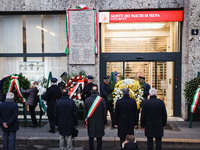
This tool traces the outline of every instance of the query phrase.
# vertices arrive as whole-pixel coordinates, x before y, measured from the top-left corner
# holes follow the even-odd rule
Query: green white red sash
[[[85,120],[87,126],[88,123],[88,118],[90,118],[94,112],[100,102],[102,98],[103,97],[97,96],[93,103],[92,104],[88,112],[86,119]]]
[[[14,84],[15,86],[15,87],[20,98],[21,98],[22,102],[26,102],[26,98],[24,98],[20,90],[20,86],[18,78],[18,76],[16,76],[12,75],[11,78],[10,82],[9,83],[8,92],[12,92]]]
[[[193,99],[193,102],[191,106],[191,112],[194,113],[197,105],[200,94],[200,87],[198,87],[196,91],[195,95]]]

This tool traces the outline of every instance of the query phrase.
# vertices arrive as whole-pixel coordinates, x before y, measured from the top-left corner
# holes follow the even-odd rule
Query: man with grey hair
[[[137,123],[136,119],[137,109],[136,101],[134,99],[130,98],[129,94],[129,90],[128,88],[124,88],[122,91],[123,93],[123,97],[117,101],[115,109],[115,127],[118,127],[118,135],[120,138],[120,145],[122,148],[122,144],[125,140],[126,135],[130,134],[133,135],[134,135],[134,127],[137,128]]]
[[[18,116],[18,106],[14,101],[14,94],[12,92],[8,92],[6,96],[5,102],[3,102],[0,106],[0,125],[2,126],[3,134],[3,144],[4,150],[14,150],[15,148],[16,131],[19,129]]]
[[[163,129],[166,125],[167,121],[167,114],[164,102],[162,100],[158,99],[157,98],[157,90],[153,88],[152,88],[149,90],[150,98],[149,100],[144,101],[141,115],[141,126],[145,131],[145,135],[147,138],[147,144],[148,150],[153,150],[153,137],[155,137],[156,141],[156,150],[161,150],[161,146],[163,133]]]

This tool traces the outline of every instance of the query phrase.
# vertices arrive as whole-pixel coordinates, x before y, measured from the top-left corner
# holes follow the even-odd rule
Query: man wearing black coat
[[[109,77],[107,76],[105,77],[104,78],[103,83],[102,83],[100,88],[101,96],[102,97],[104,98],[106,103],[107,111],[109,111],[111,118],[112,124],[112,128],[116,128],[114,126],[114,108],[113,101],[109,101],[109,96],[113,95],[112,94],[112,89],[110,83]]]
[[[51,87],[48,88],[46,94],[45,93],[45,98],[47,102],[47,114],[50,124],[50,128],[49,132],[54,133],[55,133],[55,125],[54,116],[54,112],[56,101],[56,100],[60,99],[62,94],[60,89],[57,85],[56,82],[57,84],[57,80],[56,78],[52,78],[51,81]]]
[[[144,101],[141,116],[141,126],[145,131],[145,135],[147,138],[147,142],[148,150],[153,150],[153,137],[155,137],[156,141],[156,150],[161,150],[161,146],[163,133],[163,129],[166,125],[167,121],[167,114],[164,102],[156,97],[157,93],[157,90],[153,88],[149,90],[150,98],[149,100]]]
[[[118,135],[120,138],[120,145],[122,148],[122,144],[125,140],[126,135],[130,134],[133,135],[134,135],[134,126],[136,129],[137,125],[136,116],[137,112],[137,108],[136,101],[134,99],[130,98],[129,94],[129,90],[128,88],[124,88],[122,91],[123,93],[123,97],[117,101],[115,109],[115,127],[118,127]]]
[[[64,88],[62,95],[61,99],[60,99],[56,102],[55,109],[55,123],[58,127],[60,136],[60,149],[63,150],[64,150],[64,142],[67,141],[67,150],[71,150],[72,148],[72,135],[74,127],[78,125],[77,114],[77,108],[74,101],[73,100],[69,98],[68,93],[69,92],[65,89]]]
[[[102,146],[102,135],[103,137],[105,133],[104,131],[104,127],[107,123],[106,112],[106,105],[104,99],[102,98],[91,117],[88,118],[88,122],[87,129],[88,127],[89,144],[90,150],[94,150],[94,143],[93,145],[94,137],[98,138],[97,139],[97,150],[101,150]],[[85,119],[87,116],[91,106],[97,97],[98,95],[98,90],[97,86],[93,86],[95,87],[92,87],[92,95],[85,100],[84,117]]]
[[[61,92],[64,88],[65,90],[66,83],[65,79],[67,76],[67,72],[63,72],[60,77],[61,77],[61,82],[58,83],[58,86],[61,90]]]
[[[12,92],[8,92],[6,96],[5,103],[4,101],[1,105],[0,103],[0,124],[2,128],[3,132],[3,142],[4,150],[14,150],[15,148],[16,131],[19,130],[18,115],[18,106],[14,101],[14,94]]]
[[[93,84],[93,79],[94,77],[90,75],[87,76],[88,82],[88,84],[84,86],[84,88],[82,94],[83,99],[85,102],[85,99],[91,96],[91,91],[93,86],[98,86],[95,84]]]

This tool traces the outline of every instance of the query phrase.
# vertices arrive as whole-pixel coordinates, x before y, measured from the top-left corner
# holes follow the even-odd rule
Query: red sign
[[[120,12],[110,12],[110,18],[109,22],[111,23],[128,22],[166,22],[179,21],[183,21],[183,10],[169,10],[165,11],[138,11]]]

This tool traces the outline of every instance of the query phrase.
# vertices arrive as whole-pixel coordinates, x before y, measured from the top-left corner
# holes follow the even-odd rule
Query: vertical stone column
[[[68,66],[68,72],[71,73],[78,73],[82,70],[84,70],[85,71],[87,75],[91,75],[95,77],[95,83],[97,83],[98,85],[99,75],[99,63],[98,58],[99,60],[98,54],[95,54],[94,49],[95,40],[94,33],[95,35],[94,28],[94,16],[95,18],[94,10],[89,11],[85,10],[81,10],[83,11],[69,11],[69,20],[70,24],[69,29],[69,45]],[[81,4],[83,4],[87,5],[87,7],[91,8],[95,8],[95,0],[87,1],[77,1],[73,2],[69,0],[68,3],[68,9],[75,8]]]
[[[200,1],[198,0],[185,0],[184,15],[184,19],[182,33],[183,33],[182,38],[182,93],[183,93],[184,93],[185,85],[185,83],[193,78],[197,77],[197,72],[200,71],[200,52],[199,54],[200,48],[200,40],[199,42],[200,32],[199,35],[192,35],[191,32],[192,29],[199,29],[200,31],[200,19],[199,15],[200,11]],[[187,115],[189,110],[187,108],[187,101],[184,96],[183,94],[182,95],[182,117],[186,120],[188,116]]]

